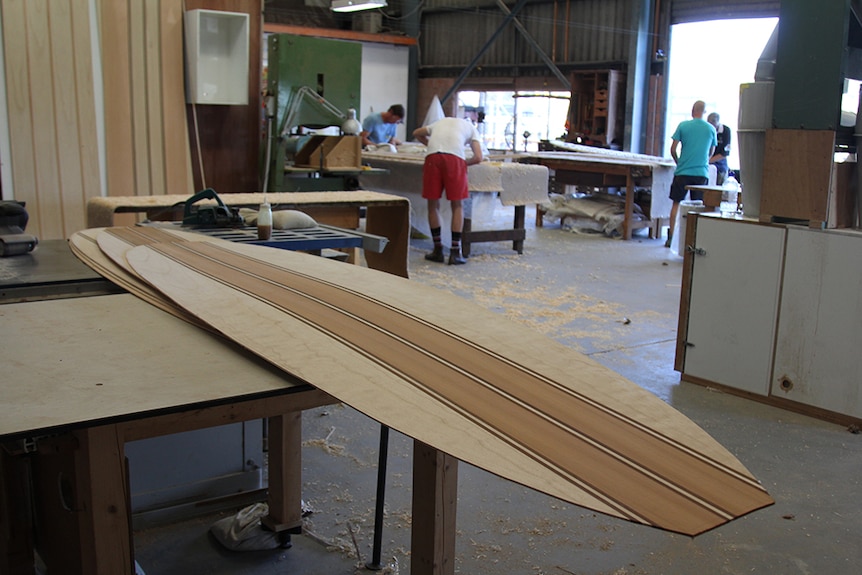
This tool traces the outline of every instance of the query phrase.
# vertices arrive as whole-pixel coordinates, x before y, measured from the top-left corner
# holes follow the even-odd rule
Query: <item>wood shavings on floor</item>
[[[527,258],[516,255],[479,254],[471,257],[468,265],[454,270],[448,266],[423,266],[411,271],[411,278],[469,299],[487,309],[499,313],[585,353],[599,349],[610,350],[623,348],[620,342],[632,323],[637,323],[647,315],[656,315],[652,310],[628,310],[624,305],[588,295],[580,285],[557,286],[552,280],[536,280],[544,274],[541,269],[531,264]],[[484,274],[481,269],[487,266],[491,273]],[[591,342],[590,346],[583,345],[585,340]],[[499,281],[504,276],[508,281]]]

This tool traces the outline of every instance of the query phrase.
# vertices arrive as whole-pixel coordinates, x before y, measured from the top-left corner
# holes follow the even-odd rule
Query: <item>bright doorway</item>
[[[731,169],[739,169],[737,129],[740,84],[753,82],[757,62],[777,23],[777,18],[760,19],[736,19],[680,24],[672,26],[669,68],[668,104],[665,143],[661,155],[670,156],[671,136],[680,122],[690,118],[692,104],[697,100],[705,100],[707,112],[719,112],[722,123],[732,129],[731,153],[727,161]]]

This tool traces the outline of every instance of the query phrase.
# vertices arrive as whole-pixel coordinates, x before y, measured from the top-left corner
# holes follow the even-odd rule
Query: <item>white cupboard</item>
[[[856,231],[812,229],[800,226],[769,224],[701,215],[696,217],[686,254],[676,366],[684,380],[706,385],[713,385],[783,407],[839,422],[862,422],[862,233]]]
[[[787,231],[787,250],[771,391],[772,395],[826,410],[862,417],[862,234],[856,231],[820,230],[792,227]]]

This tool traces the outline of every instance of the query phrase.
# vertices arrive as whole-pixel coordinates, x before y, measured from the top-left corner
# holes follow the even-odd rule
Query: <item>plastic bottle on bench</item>
[[[722,186],[723,187],[722,200],[719,208],[721,213],[736,213],[738,209],[738,202],[739,184],[734,176],[729,176],[725,181]]]

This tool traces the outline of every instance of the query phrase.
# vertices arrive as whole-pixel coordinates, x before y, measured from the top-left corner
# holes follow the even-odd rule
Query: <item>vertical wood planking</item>
[[[185,104],[182,19],[183,0],[99,0],[95,5],[98,12],[98,30],[91,28],[90,0],[1,0],[10,144],[10,166],[15,198],[25,202],[31,218],[27,230],[41,239],[61,239],[86,226],[86,202],[102,193],[97,118],[104,112],[106,179],[104,185],[109,195],[190,194],[193,189]],[[96,110],[96,77],[93,69],[92,40],[99,34],[104,92],[104,110]]]
[[[81,168],[82,194],[79,200],[82,211],[79,220],[74,222],[68,234],[86,227],[86,202],[91,198],[101,196],[101,176],[99,162],[98,138],[96,131],[95,82],[91,47],[92,33],[90,25],[89,0],[72,0],[72,16],[73,46],[75,73],[75,89],[77,109],[79,158]]]
[[[127,2],[120,0],[101,0],[99,5],[100,13],[101,46],[104,92],[104,101],[107,177],[107,195],[135,195],[134,163],[132,138],[131,109],[130,56],[128,43],[129,31],[129,15]]]
[[[51,63],[51,37],[48,14],[49,10],[48,0],[28,0],[25,5],[26,38],[28,49],[29,86],[32,109],[34,155],[36,171],[36,192],[39,197],[35,211],[28,204],[28,213],[35,213],[39,221],[39,232],[41,236],[54,238],[63,236],[59,165],[56,149],[57,134],[54,95],[54,77],[57,71]]]
[[[148,143],[148,119],[147,100],[148,94],[146,68],[144,2],[132,0],[128,2],[129,11],[129,34],[128,38],[130,58],[132,143],[133,147],[132,152],[135,165],[135,195],[150,195],[150,149]]]
[[[52,4],[49,16],[50,43],[53,72],[52,77],[54,85],[53,90],[56,125],[56,138],[54,142],[54,151],[58,164],[58,199],[57,212],[61,219],[61,235],[66,237],[77,228],[74,222],[82,222],[85,216],[83,203],[82,178],[78,138],[81,128],[78,123],[75,87],[75,67],[73,50],[72,7],[71,3],[61,2]]]
[[[149,149],[149,179],[150,189],[144,193],[154,195],[164,195],[165,189],[163,115],[163,110],[161,94],[162,76],[162,64],[160,34],[160,0],[147,0],[143,4],[144,15],[145,71],[145,85],[142,90],[146,97],[147,138]]]
[[[191,168],[190,144],[187,128],[184,80],[183,26],[183,9],[182,0],[161,0],[161,42],[163,123],[165,180],[167,194],[177,194],[190,195],[194,189]]]
[[[28,209],[33,210],[37,207],[35,151],[33,140],[33,131],[29,82],[29,68],[27,64],[27,51],[25,9],[24,0],[3,0],[3,33],[6,79],[7,101],[11,149],[11,170],[15,199],[27,202]],[[38,234],[38,221],[34,221],[27,231]]]

